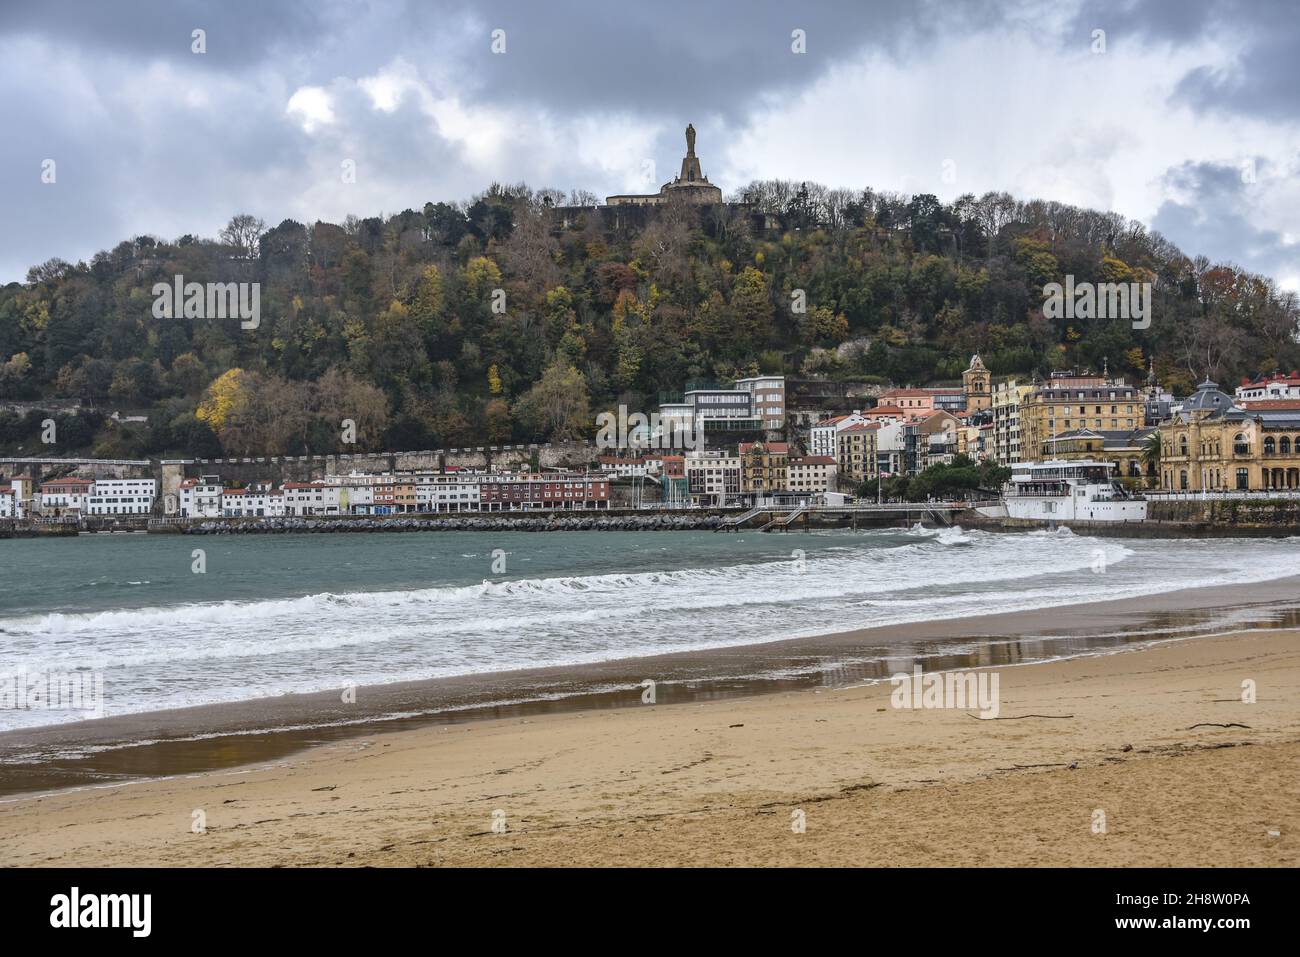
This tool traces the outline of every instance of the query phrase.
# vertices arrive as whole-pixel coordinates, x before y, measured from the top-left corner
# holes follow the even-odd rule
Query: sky
[[[135,0],[127,5],[90,0],[0,1],[0,282],[21,281],[29,268],[54,256],[76,262],[137,235],[214,237],[234,213],[250,212],[271,224],[396,213],[426,202],[464,200],[496,181],[597,193],[652,192],[678,171],[689,121],[705,174],[729,195],[753,179],[781,178],[952,198],[992,190],[1119,212],[1161,232],[1188,254],[1238,264],[1300,290],[1300,19],[1294,3],[1265,0],[1007,0],[860,0],[856,2],[656,0],[652,3],[279,0]]]

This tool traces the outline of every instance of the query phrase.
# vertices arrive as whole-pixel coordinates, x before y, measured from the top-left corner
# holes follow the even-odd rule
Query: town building
[[[1149,460],[1147,446],[1150,436],[1159,432],[1155,426],[1144,426],[1130,431],[1095,431],[1091,429],[1080,429],[1060,434],[1046,443],[1047,451],[1044,457],[1052,460],[1110,462],[1117,466],[1115,476],[1131,487],[1143,486],[1155,489],[1161,482],[1155,463]]]
[[[877,475],[891,476],[905,474],[907,470],[906,452],[907,448],[906,436],[910,427],[909,423],[897,419],[878,422],[878,427],[875,434],[876,452],[875,471]]]
[[[1021,406],[1025,399],[1032,391],[1032,386],[1010,377],[994,385],[991,401],[993,416],[993,442],[990,457],[1003,466],[1022,461],[1020,416]]]
[[[917,388],[895,388],[880,394],[878,401],[878,406],[889,406],[899,409],[904,414],[910,416],[917,416],[926,415],[935,410],[935,394],[933,390]]]
[[[94,482],[87,495],[84,514],[104,516],[109,515],[130,515],[151,514],[157,494],[157,482],[153,479],[99,479]]]
[[[53,517],[80,515],[85,514],[89,494],[94,484],[93,480],[74,477],[66,477],[41,483],[39,495],[39,508],[42,515]]]
[[[338,515],[342,513],[342,502],[345,495],[345,486],[323,482],[289,482],[282,484],[284,515],[290,517],[304,517]]]
[[[742,492],[740,455],[722,450],[691,450],[684,455],[684,469],[689,497],[693,505],[705,507],[723,507],[739,502]]]
[[[859,410],[854,410],[852,413],[836,416],[822,420],[812,425],[809,430],[808,453],[814,456],[836,459],[838,455],[837,434],[850,426],[866,424],[870,419]]]
[[[284,503],[285,493],[279,490],[264,487],[229,488],[222,491],[222,517],[228,518],[255,517],[281,517],[285,514]]]
[[[1269,376],[1261,376],[1253,380],[1244,379],[1235,391],[1236,404],[1245,407],[1246,403],[1262,400],[1291,400],[1300,399],[1300,372],[1292,371],[1289,375],[1277,374]]]
[[[1047,382],[1036,382],[1033,389],[1020,404],[1021,447],[1020,456],[1022,461],[1043,459],[1048,453],[1046,443],[1059,434],[1086,427],[1096,431],[1132,431],[1145,423],[1142,398],[1134,387],[1105,375],[1080,375],[1070,372],[1052,372]]]
[[[609,478],[594,474],[582,473],[502,473],[480,476],[480,502],[483,511],[556,510],[609,509]]]
[[[971,413],[990,409],[992,404],[991,375],[979,355],[973,355],[968,368],[962,375],[964,400],[963,408]]]
[[[787,481],[786,490],[797,493],[824,493],[836,490],[837,474],[836,460],[828,456],[789,456],[787,466]]]
[[[843,487],[853,488],[876,475],[877,464],[876,455],[876,437],[881,425],[875,422],[852,425],[837,434],[837,481]]]
[[[1253,400],[1250,408],[1239,407],[1208,378],[1186,399],[1179,403],[1172,417],[1158,427],[1161,440],[1161,488],[1167,491],[1259,491],[1300,489],[1300,400]]]
[[[617,456],[602,455],[597,459],[601,472],[620,478],[643,477],[647,474],[648,464],[645,457]]]
[[[206,475],[199,478],[186,478],[179,484],[176,504],[180,516],[190,518],[214,518],[221,517],[223,508],[222,495],[223,489],[219,476],[213,475]]]
[[[754,442],[740,443],[738,450],[741,466],[741,488],[742,494],[759,498],[765,498],[786,490],[789,449],[787,443],[778,441],[768,442]]]
[[[785,378],[782,374],[738,379],[735,384],[736,389],[753,395],[753,414],[761,420],[762,428],[769,430],[776,430],[784,428],[786,419],[785,400]]]

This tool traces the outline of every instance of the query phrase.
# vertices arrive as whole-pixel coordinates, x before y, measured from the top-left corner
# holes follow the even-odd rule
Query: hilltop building
[[[655,206],[678,200],[697,205],[708,205],[721,204],[723,200],[721,189],[711,183],[703,173],[700,162],[695,153],[695,143],[696,133],[693,125],[687,125],[686,134],[687,152],[682,162],[679,174],[675,179],[664,184],[656,194],[623,194],[608,196],[605,203],[609,206]]]

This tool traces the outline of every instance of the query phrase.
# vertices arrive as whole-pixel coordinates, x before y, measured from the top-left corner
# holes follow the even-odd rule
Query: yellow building
[[[1170,419],[1161,424],[1161,488],[1170,491],[1229,490],[1240,491],[1262,491],[1300,488],[1300,400],[1282,400],[1250,403],[1245,409],[1234,404],[1233,399],[1207,378]]]
[[[1161,484],[1157,464],[1144,461],[1148,437],[1157,433],[1156,427],[1144,427],[1128,432],[1096,432],[1090,429],[1081,429],[1059,435],[1054,439],[1048,440],[1045,458],[1069,460],[1085,459],[1112,462],[1118,466],[1115,475],[1129,486],[1154,488]]]
[[[1047,382],[1038,382],[1020,403],[1020,461],[1041,460],[1050,454],[1049,442],[1061,434],[1080,429],[1089,429],[1095,432],[1130,432],[1144,425],[1143,398],[1135,387],[1105,376],[1084,375],[1066,372],[1052,374]]]
[[[766,443],[762,442],[744,443],[739,444],[739,456],[741,464],[741,492],[747,494],[769,495],[787,489],[788,443],[775,441]]]
[[[881,426],[878,422],[850,426],[836,434],[837,474],[842,487],[853,487],[868,479],[876,477],[877,447],[877,434]]]

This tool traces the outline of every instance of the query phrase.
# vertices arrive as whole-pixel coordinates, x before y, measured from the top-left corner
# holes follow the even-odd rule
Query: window
[[[1290,438],[1286,436],[1282,436],[1279,440],[1278,447],[1280,454],[1290,454],[1291,450],[1291,443]]]
[[[1250,453],[1249,444],[1247,438],[1244,433],[1237,433],[1234,438],[1234,454],[1241,455],[1246,455]]]
[[[1267,436],[1264,441],[1264,455],[1274,455],[1276,451],[1275,439],[1271,436]]]
[[[1247,490],[1249,487],[1248,478],[1249,474],[1247,468],[1240,468],[1236,470],[1236,488],[1239,490]]]

